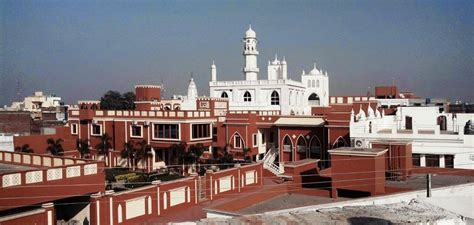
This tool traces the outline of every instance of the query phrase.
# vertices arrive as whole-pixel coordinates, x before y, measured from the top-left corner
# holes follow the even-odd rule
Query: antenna
[[[22,92],[21,87],[21,82],[19,78],[17,78],[16,81],[16,89],[17,101],[21,101],[21,93],[22,95],[21,90]]]

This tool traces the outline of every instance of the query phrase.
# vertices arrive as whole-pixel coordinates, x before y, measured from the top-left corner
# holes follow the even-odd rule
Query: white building
[[[211,97],[220,97],[229,99],[229,110],[240,110],[279,111],[283,115],[311,115],[311,106],[329,106],[329,87],[328,74],[317,68],[315,63],[310,73],[301,73],[301,81],[295,81],[288,78],[287,67],[287,62],[284,57],[280,61],[276,55],[274,60],[268,62],[267,71],[267,79],[258,79],[259,71],[257,60],[258,53],[257,46],[258,43],[256,34],[250,26],[243,39],[244,47],[243,53],[245,60],[243,71],[245,80],[225,81],[217,81],[217,68],[213,61],[211,68],[211,80],[209,84]]]
[[[355,146],[370,147],[372,142],[383,141],[412,141],[412,152],[415,165],[423,166],[448,167],[474,169],[474,133],[465,133],[465,128],[469,129],[468,125],[474,122],[474,114],[466,114],[464,113],[456,114],[440,112],[439,107],[398,107],[396,115],[387,116],[381,111],[369,107],[366,109],[361,109],[357,115],[351,114],[350,131],[351,141]]]
[[[12,102],[12,104],[10,107],[6,107],[6,110],[19,111],[41,112],[41,108],[57,107],[60,106],[61,98],[53,95],[44,95],[42,91],[37,91],[31,96],[25,97],[23,102]]]

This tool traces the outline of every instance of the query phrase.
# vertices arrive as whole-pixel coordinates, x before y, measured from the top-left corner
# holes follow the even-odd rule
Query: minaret
[[[194,81],[193,76],[194,75],[191,75],[191,79],[190,79],[188,87],[188,91],[187,98],[190,99],[196,99],[198,97],[197,88]]]
[[[255,31],[252,30],[251,25],[249,25],[249,29],[245,32],[245,36],[243,40],[244,44],[244,49],[243,54],[245,57],[245,66],[243,69],[244,75],[245,73],[246,80],[256,80],[258,79],[258,75],[259,69],[257,66],[257,56],[259,53],[257,50],[257,40]]]
[[[282,79],[286,80],[287,78],[287,63],[285,57],[283,57],[283,60],[281,62],[282,75]]]
[[[216,66],[213,60],[211,67],[211,81],[213,82],[217,81],[217,75]]]

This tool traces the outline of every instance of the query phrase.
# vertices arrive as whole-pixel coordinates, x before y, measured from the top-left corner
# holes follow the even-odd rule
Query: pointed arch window
[[[313,136],[312,140],[310,142],[310,158],[320,158],[321,150],[321,144],[319,140],[316,136]]]
[[[311,87],[311,80],[308,80],[307,82],[307,86],[310,87]]]
[[[221,97],[222,98],[228,98],[228,94],[226,92],[222,92]]]
[[[314,89],[315,86],[315,82],[316,81],[312,80],[312,85],[311,85]]]
[[[279,99],[279,95],[277,91],[273,91],[271,95],[271,105],[280,105]]]
[[[283,143],[283,150],[286,151],[291,151],[292,149],[292,144],[291,139],[287,136],[285,136]]]
[[[340,136],[334,143],[333,148],[346,147],[347,145],[347,144],[343,137]]]
[[[246,91],[244,94],[244,102],[251,102],[252,100],[252,98],[250,92]]]
[[[320,85],[320,81],[318,79],[316,82],[316,87],[320,88],[319,87]]]
[[[300,136],[297,141],[297,151],[301,153],[306,152],[306,142],[304,138],[305,137]]]

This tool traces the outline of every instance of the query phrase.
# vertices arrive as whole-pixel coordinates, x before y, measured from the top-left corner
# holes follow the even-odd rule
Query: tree
[[[104,134],[100,136],[100,142],[94,147],[98,150],[98,154],[101,154],[108,155],[109,150],[112,148],[111,140],[112,138],[106,133],[104,133]]]
[[[90,153],[89,143],[87,139],[78,139],[77,144],[77,150],[79,151],[81,158],[86,158],[84,157]]]
[[[181,142],[178,144],[174,144],[169,147],[170,150],[173,156],[173,157],[170,162],[171,164],[176,166],[177,165],[182,164],[183,166],[184,167],[184,162],[186,158],[186,144],[185,142]],[[184,169],[183,167],[183,171]]]
[[[243,148],[242,157],[243,155],[243,160],[246,162],[250,162],[251,160],[250,161],[250,156],[248,156],[248,154],[251,150],[250,148],[246,147],[247,148]]]
[[[148,166],[148,158],[151,154],[152,149],[150,145],[148,144],[146,140],[142,140],[142,141],[137,143],[136,146],[137,146],[136,150],[136,154],[135,159],[137,163],[142,160],[145,160],[145,166]]]
[[[101,98],[101,108],[105,110],[131,110],[135,109],[134,100],[135,102],[135,94],[132,92],[127,92],[123,94],[119,92],[109,90],[111,91],[106,92]]]
[[[230,165],[234,163],[234,161],[233,157],[228,151],[228,145],[226,144],[224,148],[218,148],[219,151],[217,160],[220,168],[223,169],[230,167]]]
[[[132,170],[134,166],[133,164],[133,160],[135,152],[134,151],[134,145],[135,145],[133,141],[128,141],[124,143],[122,152],[121,153],[121,157],[127,159],[127,165],[130,169],[130,164],[132,164]]]
[[[135,93],[131,92],[127,92],[122,94],[123,105],[124,109],[135,109]]]
[[[34,153],[34,150],[31,148],[30,147],[28,144],[24,144],[24,145],[20,147],[16,147],[15,150],[15,151],[19,152],[28,153]]]
[[[198,164],[199,161],[204,152],[205,148],[201,143],[199,143],[195,145],[191,145],[188,149],[187,154],[186,152],[187,158],[187,164],[194,164],[192,165]],[[198,168],[198,172],[199,170],[201,168]]]
[[[57,156],[63,156],[64,154],[64,150],[62,146],[63,140],[64,139],[59,138],[55,140],[53,138],[49,138],[48,140],[47,138],[47,145],[48,143],[47,151],[51,153],[50,154]]]

